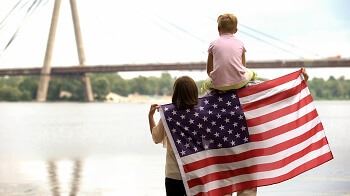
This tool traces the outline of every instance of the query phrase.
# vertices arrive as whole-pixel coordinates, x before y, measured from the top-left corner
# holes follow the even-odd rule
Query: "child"
[[[164,128],[162,121],[159,121],[156,126],[153,116],[155,112],[159,107],[157,104],[152,104],[149,111],[149,123],[152,136],[153,140],[156,144],[162,142],[167,149],[166,156],[165,176],[166,176],[165,180],[166,196],[182,196],[186,195],[184,186],[179,169],[175,156],[167,137]],[[196,84],[192,78],[184,76],[177,79],[174,84],[173,88],[172,103],[180,110],[191,109],[198,104],[198,92]]]
[[[248,82],[256,78],[256,73],[253,71],[245,67],[245,51],[244,44],[233,35],[237,32],[237,18],[232,14],[224,14],[219,16],[217,20],[218,24],[218,29],[220,37],[211,43],[208,50],[207,72],[211,80],[210,82],[205,84],[205,89],[211,89],[211,88],[223,91],[233,89],[238,89],[245,86]]]

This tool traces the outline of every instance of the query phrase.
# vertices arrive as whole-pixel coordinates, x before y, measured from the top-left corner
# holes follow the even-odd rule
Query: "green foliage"
[[[160,77],[147,77],[141,76],[131,79],[124,79],[118,74],[113,73],[109,74],[89,74],[95,99],[99,101],[103,101],[108,93],[112,92],[124,96],[135,93],[146,95],[171,95],[172,91],[172,87],[175,79],[168,73],[162,73]],[[38,86],[39,78],[38,76],[23,76],[19,77],[4,77],[0,78],[0,101],[31,101],[36,99],[36,94]],[[80,76],[56,76],[51,78],[47,98],[50,101],[84,101],[85,95],[84,86]],[[314,98],[319,100],[324,99],[331,100],[335,99],[350,100],[350,80],[341,77],[337,79],[331,76],[327,81],[321,78],[314,78],[308,81],[309,88]],[[196,81],[199,89],[204,81]]]

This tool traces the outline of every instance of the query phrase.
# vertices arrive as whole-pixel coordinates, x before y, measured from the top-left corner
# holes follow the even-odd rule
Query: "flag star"
[[[173,128],[171,131],[174,133],[176,132],[176,129]]]
[[[243,140],[246,142],[248,142],[248,138],[246,136]]]
[[[225,118],[225,122],[228,123],[231,121],[227,118]]]
[[[231,96],[234,100],[236,97],[236,95],[234,94]]]
[[[194,116],[198,117],[199,115],[200,114],[196,112],[195,111]]]
[[[205,149],[208,149],[209,147],[208,143],[207,145],[206,143],[204,146]]]
[[[199,141],[195,142],[199,145],[201,145],[201,142]]]
[[[194,122],[194,120],[190,119],[189,122],[191,124],[195,123]]]
[[[220,129],[223,130],[224,128],[223,124],[222,126],[221,124]]]
[[[247,127],[243,126],[241,128],[242,131],[246,130],[246,128]]]
[[[186,143],[184,146],[187,148],[191,147],[190,146],[189,143]]]
[[[226,112],[226,109],[222,108],[224,109],[221,109],[221,112]]]
[[[204,121],[207,121],[208,118],[205,116],[203,118]]]
[[[184,128],[187,132],[189,129],[186,125]]]
[[[229,129],[228,133],[231,134],[233,133],[233,130]]]
[[[174,109],[172,112],[173,115],[176,115],[177,113]]]
[[[238,133],[235,135],[238,139],[240,136],[240,134]]]
[[[217,131],[214,135],[217,137],[219,137],[219,133]]]
[[[210,110],[209,109],[208,114],[212,114],[212,111]]]
[[[184,137],[185,135],[182,131],[180,135]]]
[[[165,107],[164,110],[164,111],[168,111],[169,108]]]
[[[187,141],[192,141],[192,138],[190,137],[186,138],[189,140]]]
[[[223,137],[223,141],[227,141],[229,139],[227,137]]]
[[[219,97],[218,100],[219,102],[223,101],[222,97]]]
[[[178,138],[176,142],[179,144],[181,144],[181,140],[179,139]]]
[[[173,120],[172,119],[171,117],[167,117],[169,118],[167,119],[169,122]]]
[[[239,123],[235,122],[233,124],[234,128],[235,127],[239,126],[237,124]]]
[[[178,126],[182,125],[181,124],[181,123],[177,121],[176,124]]]
[[[204,139],[205,139],[206,136],[205,135],[201,135],[201,138]]]
[[[206,105],[210,103],[208,102],[210,101],[206,100],[204,102]]]
[[[217,145],[220,149],[222,146],[222,144],[220,143]]]
[[[220,116],[222,115],[218,114],[216,116],[218,119],[222,117]]]
[[[241,116],[240,114],[239,119],[242,120],[243,118],[242,114]]]
[[[209,143],[214,143],[214,140],[210,139],[212,140],[209,140]]]
[[[196,153],[198,151],[197,147],[195,147],[193,148]]]
[[[193,133],[192,131],[193,135],[197,135],[197,131],[193,131]]]
[[[218,105],[217,104],[213,104],[213,107],[216,108],[217,108]]]
[[[235,107],[236,110],[240,108],[239,107],[237,104]]]
[[[231,110],[230,115],[234,116],[232,115],[235,115],[235,113],[236,112],[232,111]]]
[[[235,145],[235,141],[232,140],[231,143],[232,147],[233,146]]]
[[[226,104],[227,106],[231,106],[231,102],[229,100]]]
[[[202,128],[202,124],[200,123],[196,126],[198,126],[198,128]]]
[[[199,109],[201,111],[205,110],[204,109],[204,107],[200,106]]]
[[[183,115],[180,116],[182,120],[183,119],[186,117]]]
[[[211,131],[210,127],[209,129],[208,127],[206,130],[207,133],[210,133]]]
[[[190,109],[186,109],[186,112],[189,113],[190,111]]]
[[[182,155],[185,155],[186,153],[183,149],[181,152]]]
[[[217,122],[213,121],[211,122],[212,126],[216,125],[216,123]]]

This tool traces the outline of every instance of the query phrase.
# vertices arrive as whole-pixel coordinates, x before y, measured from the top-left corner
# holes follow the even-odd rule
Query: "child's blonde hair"
[[[237,17],[232,14],[222,14],[224,15],[220,15],[217,20],[218,24],[218,30],[223,33],[236,33],[237,31]]]

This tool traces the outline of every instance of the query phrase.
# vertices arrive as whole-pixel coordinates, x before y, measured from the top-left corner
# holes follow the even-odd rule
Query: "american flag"
[[[333,157],[327,141],[321,121],[313,104],[313,100],[307,86],[301,74],[301,70],[294,72],[281,77],[237,90],[224,93],[215,93],[207,95],[199,99],[199,104],[192,110],[178,110],[171,104],[161,105],[161,118],[178,163],[187,194],[188,195],[219,196],[250,188],[278,183],[289,179],[331,160]]]

